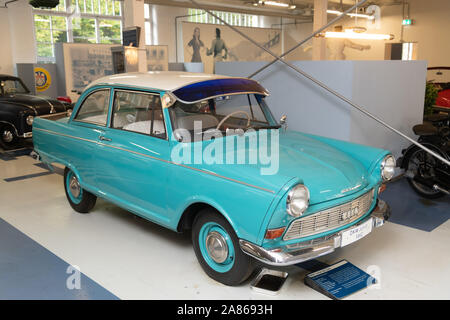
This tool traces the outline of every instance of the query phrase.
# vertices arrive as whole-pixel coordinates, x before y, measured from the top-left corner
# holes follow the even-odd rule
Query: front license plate
[[[359,240],[364,237],[372,231],[373,223],[372,218],[369,219],[369,220],[362,224],[358,226],[348,230],[342,233],[341,238],[341,247],[343,247],[354,242]]]

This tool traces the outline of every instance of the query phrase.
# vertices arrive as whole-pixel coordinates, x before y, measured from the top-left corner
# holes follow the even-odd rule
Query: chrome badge
[[[359,184],[353,187],[348,188],[341,190],[341,193],[345,193],[359,188],[361,185],[362,184]]]

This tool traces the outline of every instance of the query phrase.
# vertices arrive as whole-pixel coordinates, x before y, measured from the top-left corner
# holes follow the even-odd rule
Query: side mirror
[[[285,131],[287,128],[287,116],[285,115],[283,115],[280,120],[280,123],[281,125],[284,129]]]

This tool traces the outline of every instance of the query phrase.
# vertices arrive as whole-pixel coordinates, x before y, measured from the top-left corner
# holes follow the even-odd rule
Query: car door
[[[71,121],[71,125],[68,127],[70,131],[68,135],[73,138],[71,143],[60,147],[71,149],[65,153],[71,155],[70,163],[75,171],[79,174],[84,186],[93,191],[97,191],[96,180],[96,176],[97,160],[95,155],[97,151],[97,142],[103,135],[107,126],[110,101],[111,89],[103,87],[104,88],[96,88],[88,92],[82,99],[82,101]]]
[[[109,199],[126,208],[149,219],[164,225],[168,225],[169,219],[166,213],[167,206],[166,185],[170,154],[169,143],[166,134],[166,128],[161,105],[160,94],[133,90],[114,89],[112,109],[110,115],[110,124],[101,138],[99,151],[97,155],[97,162],[96,183]]]

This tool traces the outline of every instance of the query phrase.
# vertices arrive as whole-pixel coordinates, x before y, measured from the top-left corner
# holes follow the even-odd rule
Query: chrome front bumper
[[[384,201],[378,200],[377,205],[370,215],[356,224],[327,236],[307,241],[281,247],[269,250],[265,249],[250,242],[240,239],[240,246],[243,252],[264,263],[269,265],[280,266],[285,266],[304,262],[332,252],[337,248],[341,247],[342,233],[358,226],[372,219],[373,223],[372,231],[376,228],[383,225],[390,215],[390,207]]]

